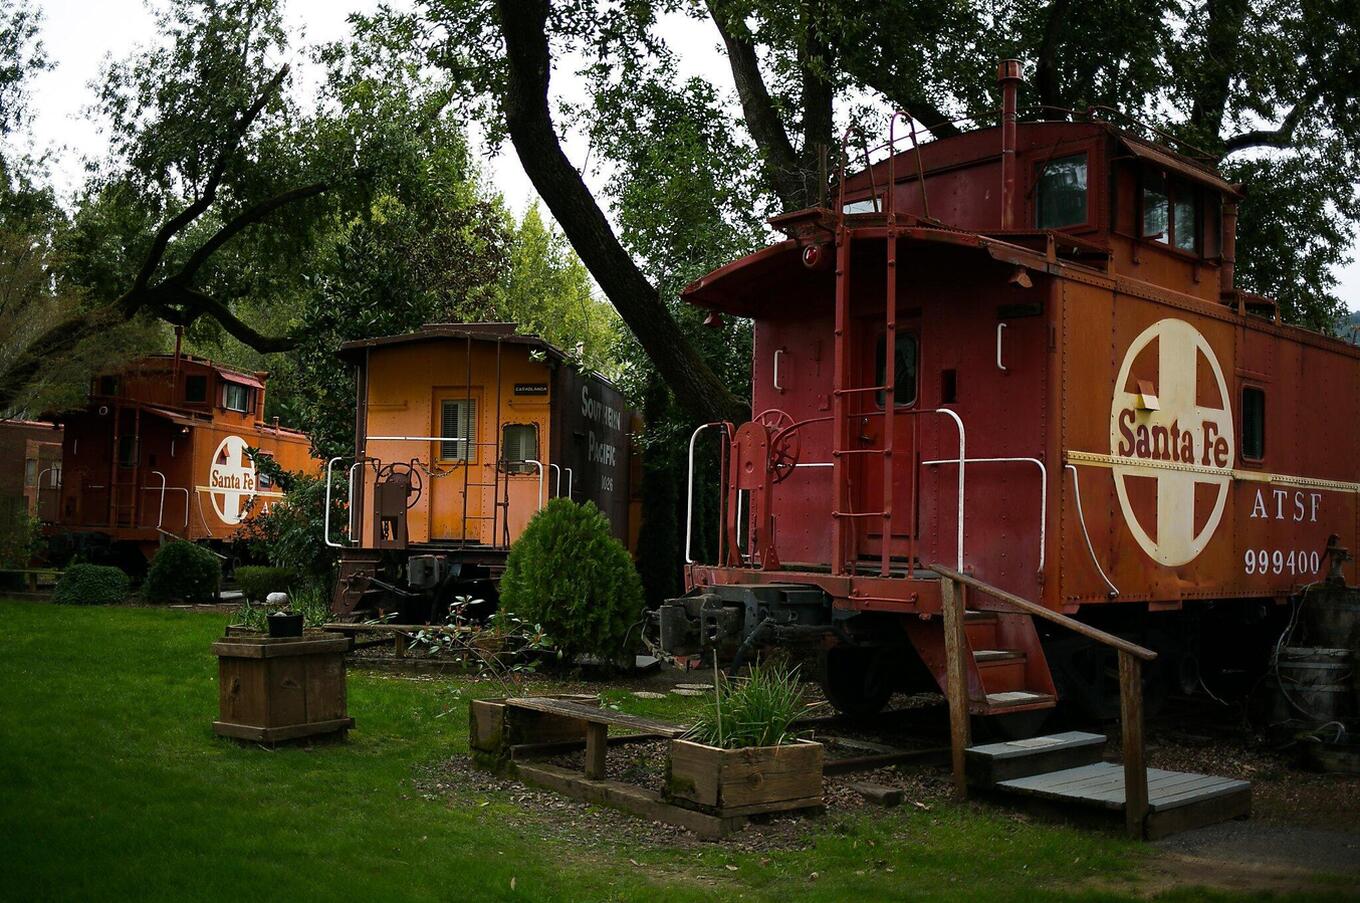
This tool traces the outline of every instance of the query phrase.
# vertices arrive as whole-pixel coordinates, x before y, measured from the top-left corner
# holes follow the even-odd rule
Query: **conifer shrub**
[[[627,549],[612,535],[608,519],[591,501],[581,506],[567,499],[554,499],[532,518],[511,549],[500,585],[501,608],[528,623],[539,625],[564,656],[587,654],[612,662],[628,651],[625,646],[629,632],[641,618],[644,603],[641,582]]]
[[[147,600],[153,602],[168,602],[173,601],[194,602],[213,601],[220,583],[221,575],[220,559],[207,548],[182,540],[178,540],[161,547],[153,560],[147,575],[144,590]]]
[[[130,585],[129,577],[117,567],[80,563],[69,565],[62,573],[54,590],[54,600],[60,604],[93,605],[117,604],[126,600]]]

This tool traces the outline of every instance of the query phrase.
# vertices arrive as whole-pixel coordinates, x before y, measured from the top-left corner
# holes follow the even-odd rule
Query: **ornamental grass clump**
[[[629,634],[642,618],[643,594],[640,578],[625,547],[612,534],[609,519],[591,502],[579,505],[567,499],[554,499],[532,518],[512,547],[500,585],[500,607],[526,623],[540,626],[564,656],[591,655],[611,664],[630,651],[626,646]]]
[[[702,712],[697,722],[684,737],[688,740],[710,746],[728,749],[737,749],[785,745],[799,739],[791,727],[807,708],[796,668],[754,665],[745,679],[717,675],[713,701]]]

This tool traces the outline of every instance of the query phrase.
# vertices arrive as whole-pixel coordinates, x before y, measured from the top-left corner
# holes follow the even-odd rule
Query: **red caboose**
[[[904,150],[890,138],[888,159],[839,181],[837,207],[785,213],[772,221],[788,238],[713,272],[685,289],[687,302],[754,321],[752,423],[700,427],[724,444],[722,544],[716,562],[690,561],[687,597],[664,605],[657,619],[664,644],[681,652],[715,641],[821,640],[827,647],[827,693],[843,710],[877,710],[919,659],[944,686],[939,575],[928,568],[936,563],[1160,649],[1160,678],[1198,684],[1197,662],[1223,652],[1230,634],[1327,574],[1329,537],[1355,547],[1360,483],[1360,351],[1343,342],[1280,322],[1276,304],[1232,284],[1237,191],[1206,164],[1098,121],[1014,121],[1016,67],[1003,66],[1004,124]],[[996,627],[971,630],[970,705],[977,715],[1051,708],[1059,689],[1097,711],[1108,711],[1108,658],[1080,638],[1043,637],[1028,616],[1010,611],[978,616]]]

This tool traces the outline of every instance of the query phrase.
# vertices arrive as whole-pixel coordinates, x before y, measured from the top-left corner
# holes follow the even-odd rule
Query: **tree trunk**
[[[744,408],[689,343],[657,291],[623,248],[578,172],[563,153],[552,123],[547,96],[551,63],[546,28],[549,9],[547,0],[498,0],[500,28],[505,40],[509,77],[503,101],[508,131],[524,169],[580,257],[686,411],[704,421],[744,419]]]

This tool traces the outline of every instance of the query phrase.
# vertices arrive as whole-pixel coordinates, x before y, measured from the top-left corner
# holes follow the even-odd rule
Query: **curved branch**
[[[205,212],[212,204],[228,163],[250,126],[263,110],[270,98],[278,91],[291,68],[285,63],[263,88],[252,104],[236,120],[199,196],[183,210],[168,220],[157,232],[136,278],[130,295],[135,297],[147,287],[163,257],[171,239]]]
[[[1227,139],[1225,143],[1224,156],[1240,150],[1256,147],[1287,147],[1292,144],[1295,132],[1320,95],[1315,90],[1306,93],[1304,97],[1289,110],[1278,128],[1249,130]]]
[[[231,335],[255,350],[266,353],[289,351],[296,347],[298,340],[292,336],[268,337],[242,321],[232,313],[228,306],[203,292],[176,284],[167,284],[153,291],[147,302],[156,306],[163,318],[170,322],[180,322],[186,325],[201,315],[211,316]],[[181,304],[188,309],[177,313],[169,310],[164,305]]]
[[[524,169],[580,257],[674,393],[678,402],[692,415],[703,420],[743,419],[741,406],[684,335],[654,286],[646,279],[617,238],[580,175],[563,152],[553,126],[548,97],[551,60],[547,32],[548,0],[497,0],[499,27],[504,40],[508,77],[502,101],[509,135]]]
[[[906,113],[936,138],[950,137],[960,134],[962,130],[952,122],[945,112],[906,85],[904,78],[884,65],[860,61],[849,55],[843,55],[847,72],[866,86],[882,95],[898,109]]]
[[[187,285],[210,256],[243,230],[257,223],[274,211],[289,204],[321,194],[329,187],[327,183],[315,183],[310,185],[286,191],[263,200],[241,211],[224,225],[193,253],[177,274],[167,280]]]

